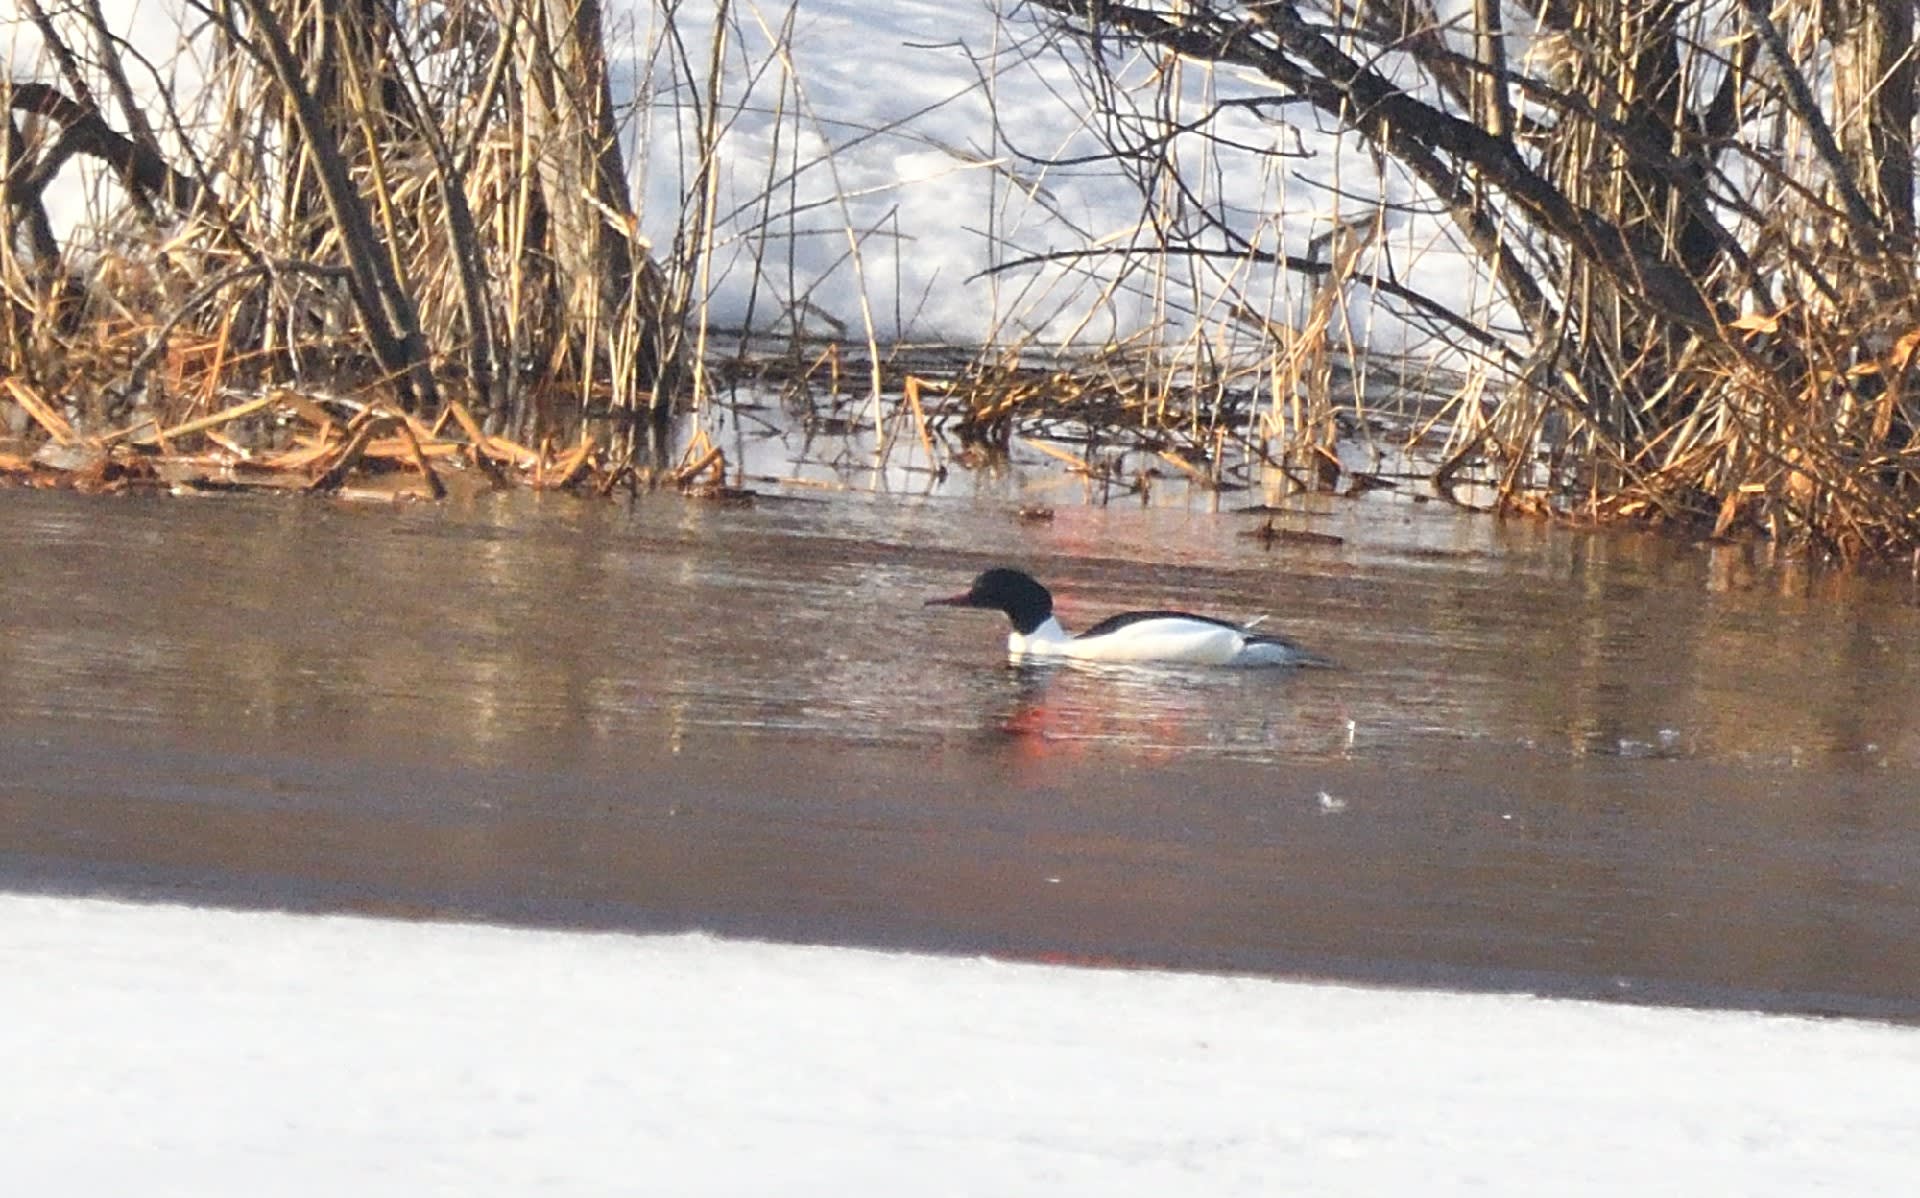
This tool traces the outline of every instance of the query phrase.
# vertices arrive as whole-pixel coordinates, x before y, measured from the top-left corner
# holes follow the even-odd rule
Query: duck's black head
[[[1052,599],[1047,589],[1026,573],[1011,568],[994,568],[980,574],[967,592],[952,597],[929,600],[926,604],[1001,610],[1007,615],[1016,631],[1023,635],[1030,635],[1052,615]]]

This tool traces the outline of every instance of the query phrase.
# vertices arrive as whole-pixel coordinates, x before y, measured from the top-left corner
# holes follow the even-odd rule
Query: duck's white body
[[[1258,634],[1241,625],[1183,612],[1155,610],[1130,612],[1108,618],[1077,636],[1069,634],[1052,614],[1051,594],[1028,575],[1016,570],[997,568],[981,574],[967,593],[928,601],[932,605],[996,609],[1005,613],[1015,628],[1008,638],[1008,652],[1014,660],[1049,659],[1114,663],[1158,663],[1207,666],[1320,665],[1329,663],[1280,637]]]
[[[1069,635],[1055,618],[1050,617],[1030,634],[1012,632],[1008,638],[1008,652],[1013,659],[1056,658],[1109,663],[1159,663],[1212,666],[1238,666],[1304,664],[1312,656],[1275,637],[1256,637],[1244,628],[1202,618],[1173,615],[1154,615],[1129,621],[1110,631],[1078,636]]]

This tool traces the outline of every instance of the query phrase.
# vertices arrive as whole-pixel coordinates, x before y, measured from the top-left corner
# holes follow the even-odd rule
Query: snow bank
[[[1540,1194],[1905,1192],[1920,1152],[1920,1031],[1874,1024],[1456,994],[1376,991],[1243,978],[1116,972],[673,937],[574,934],[0,896],[1,1174],[10,1193],[179,1195],[338,1194],[1141,1194]]]

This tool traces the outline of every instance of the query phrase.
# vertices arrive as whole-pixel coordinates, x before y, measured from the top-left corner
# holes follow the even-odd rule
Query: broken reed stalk
[[[716,4],[711,37],[704,102],[699,111],[698,169],[695,182],[694,227],[691,252],[696,262],[682,265],[698,288],[697,325],[691,371],[693,393],[692,401],[697,408],[706,401],[706,368],[713,259],[719,192],[719,147],[721,127],[721,91],[730,20],[730,0],[721,0]]]

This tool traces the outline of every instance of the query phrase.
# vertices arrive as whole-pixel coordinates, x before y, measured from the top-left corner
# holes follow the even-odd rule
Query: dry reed
[[[1919,323],[1913,160],[1916,63],[1912,7],[1885,0],[1828,12],[1673,0],[1546,0],[1523,7],[1484,3],[1448,18],[1426,0],[1357,6],[1313,0],[1265,4],[1032,1],[1053,20],[1051,46],[1082,79],[1094,156],[1132,179],[1142,201],[1137,229],[1104,245],[1010,257],[1004,272],[1078,264],[1149,303],[1143,336],[1117,338],[1095,357],[1154,394],[1186,393],[1183,418],[1198,425],[1250,378],[1267,396],[1261,412],[1237,411],[1247,436],[1305,475],[1345,432],[1385,420],[1447,498],[1472,481],[1495,507],[1577,518],[1661,520],[1717,537],[1749,530],[1845,559],[1920,547],[1920,477],[1909,357]],[[1373,387],[1358,348],[1386,327],[1405,330],[1411,350],[1449,365],[1455,376],[1439,405]],[[1310,162],[1281,132],[1312,124],[1339,137]],[[984,423],[1018,419],[1024,398],[1010,390],[975,407]],[[1436,292],[1415,285],[1426,257],[1454,261],[1452,286]],[[1174,406],[1133,408],[1151,426],[1172,424]],[[1427,217],[1448,236],[1416,245],[1411,231]],[[1352,361],[1344,386],[1329,366]]]
[[[751,378],[871,432],[873,465],[916,452],[931,475],[1026,444],[1122,491],[1168,476],[1220,490],[1273,480],[1360,493],[1415,461],[1440,496],[1565,518],[1664,520],[1719,537],[1752,531],[1847,558],[1920,546],[1920,450],[1916,452],[1912,13],[1886,2],[1823,23],[1803,11],[1673,0],[1550,0],[1445,19],[1429,0],[1380,4],[1031,1],[999,29],[978,86],[991,103],[1010,64],[1056,55],[1089,101],[1056,161],[1016,146],[990,107],[987,289],[998,324],[978,354],[929,364],[882,343],[865,254],[893,225],[858,217],[790,52],[795,6],[777,24],[725,3],[696,31],[663,2],[634,56],[643,104],[628,138],[613,104],[599,6],[468,0],[432,7],[192,0],[181,49],[201,75],[136,94],[147,73],[91,5],[21,3],[47,50],[47,78],[0,83],[8,124],[0,153],[0,371],[41,452],[0,454],[0,469],[35,483],[346,489],[372,478],[430,497],[466,478],[604,490],[660,482],[724,492],[728,461],[714,443],[669,468],[658,435],[680,403],[708,412],[725,385]],[[1024,246],[1001,205],[1044,203],[1046,172],[1095,159],[1139,196],[1139,219],[1070,248]],[[859,303],[858,327],[827,317],[795,260],[803,213],[832,212]],[[752,275],[749,320],[790,334],[773,355],[719,351],[707,307],[723,255]],[[628,147],[678,163],[683,181],[675,236],[657,252],[641,235],[628,183]],[[732,124],[749,105],[771,115],[773,153],[757,186],[723,201],[716,170]],[[46,194],[79,157],[108,177],[86,246],[59,243]],[[1333,138],[1311,157],[1299,132],[1310,125]]]

